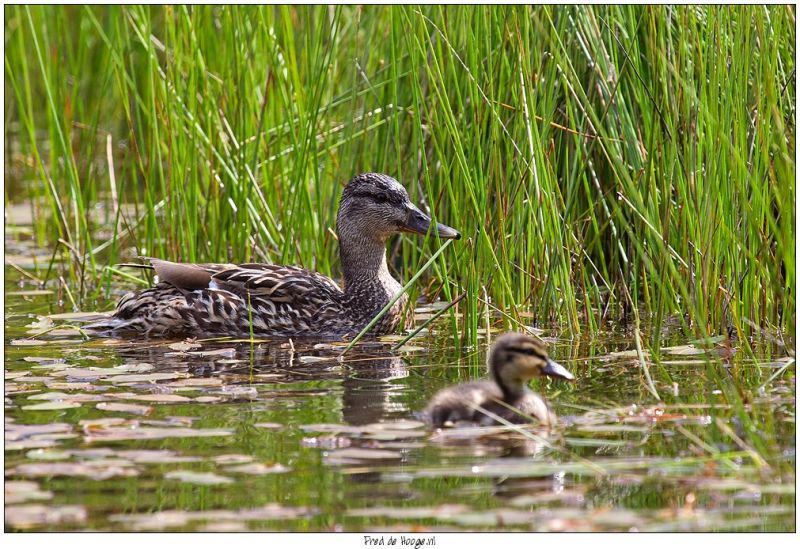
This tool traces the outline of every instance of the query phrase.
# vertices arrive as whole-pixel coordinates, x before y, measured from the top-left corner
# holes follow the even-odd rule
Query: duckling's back
[[[530,423],[532,418],[546,425],[553,425],[558,421],[541,396],[527,389],[516,398],[505,400],[501,391],[496,383],[489,381],[479,381],[462,384],[442,390],[433,397],[423,413],[426,420],[437,428],[461,422],[469,422],[481,425],[496,425],[500,423],[493,416],[512,423]],[[487,411],[492,415],[485,414],[479,407]]]

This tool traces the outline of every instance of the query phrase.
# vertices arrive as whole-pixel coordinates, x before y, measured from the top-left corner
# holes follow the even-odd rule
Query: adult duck
[[[343,290],[329,277],[299,267],[264,264],[198,264],[176,263],[160,259],[146,258],[158,276],[158,283],[153,287],[124,296],[108,319],[85,327],[90,330],[108,332],[130,332],[154,336],[200,335],[321,336],[339,336],[358,333],[392,300],[403,286],[390,275],[386,259],[386,240],[400,231],[425,235],[430,231],[445,239],[460,239],[459,232],[442,224],[432,226],[432,219],[411,202],[407,190],[389,175],[366,173],[354,177],[346,186],[340,199],[337,226],[343,282]],[[404,294],[372,329],[373,335],[390,333],[397,330],[407,298]]]
[[[450,426],[462,421],[482,425],[494,425],[501,423],[497,418],[513,423],[527,423],[534,419],[547,426],[555,425],[558,419],[541,396],[527,388],[526,383],[534,377],[549,376],[570,380],[575,378],[564,367],[550,359],[544,346],[540,341],[528,335],[519,333],[508,333],[499,337],[491,347],[488,358],[488,364],[492,380],[465,383],[443,389],[432,398],[423,413],[425,419],[435,427]]]

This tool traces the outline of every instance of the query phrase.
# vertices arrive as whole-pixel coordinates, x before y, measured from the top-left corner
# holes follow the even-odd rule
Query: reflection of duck
[[[148,260],[161,280],[156,286],[122,298],[111,318],[85,327],[97,331],[128,331],[151,335],[206,334],[244,335],[316,335],[337,336],[360,331],[403,287],[389,274],[385,251],[386,239],[399,232],[426,234],[433,221],[410,201],[407,191],[393,177],[370,173],[357,176],[350,181],[342,193],[337,220],[337,225],[344,282],[344,291],[328,277],[297,267],[260,264],[185,264],[156,259]],[[403,296],[373,329],[374,334],[390,333],[398,327],[407,297]],[[449,227],[437,223],[433,230],[440,238],[459,239],[461,234]]]
[[[408,364],[400,357],[394,356],[374,356],[367,359],[345,360],[346,374],[342,382],[342,418],[345,423],[352,425],[360,425],[407,417],[408,409],[403,400],[403,394],[406,388],[406,383],[399,381],[409,376]]]
[[[525,384],[530,378],[546,375],[570,380],[575,379],[566,369],[549,358],[543,345],[532,337],[518,333],[509,333],[498,338],[490,350],[488,362],[493,381],[482,381],[466,383],[444,389],[433,397],[424,412],[425,418],[437,428],[460,421],[469,421],[484,425],[497,424],[496,420],[475,408],[478,406],[507,421],[514,423],[528,423],[532,417],[547,425],[553,425],[557,419],[541,396],[529,390]]]

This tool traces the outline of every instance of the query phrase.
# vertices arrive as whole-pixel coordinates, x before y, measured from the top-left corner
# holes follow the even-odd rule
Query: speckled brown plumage
[[[147,258],[160,280],[154,287],[124,296],[108,320],[90,325],[85,329],[104,332],[132,332],[155,336],[198,335],[275,335],[338,336],[357,333],[403,288],[389,273],[385,255],[386,239],[399,232],[427,233],[431,219],[412,204],[405,189],[391,177],[380,174],[362,174],[349,182],[342,194],[337,222],[344,286],[344,290],[328,277],[298,267],[261,264],[187,264]],[[391,333],[398,328],[407,297],[403,295],[371,331],[375,334]],[[458,232],[439,223],[433,230],[442,238],[460,238]]]
[[[518,333],[508,333],[498,338],[491,348],[488,359],[489,369],[494,381],[480,381],[465,383],[443,389],[432,398],[423,413],[424,418],[435,427],[449,426],[463,421],[483,425],[494,425],[500,423],[493,417],[483,412],[479,407],[504,420],[513,423],[527,423],[533,418],[545,425],[554,425],[558,420],[543,398],[526,387],[526,382],[532,378],[546,375],[570,380],[574,377],[564,368],[550,359],[543,344],[533,337]]]

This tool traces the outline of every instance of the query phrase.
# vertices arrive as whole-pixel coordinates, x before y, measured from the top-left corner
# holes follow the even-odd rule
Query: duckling
[[[498,423],[495,419],[476,409],[475,404],[511,423],[527,423],[532,416],[544,425],[553,426],[558,420],[543,398],[526,387],[526,382],[531,378],[545,375],[573,381],[574,376],[562,366],[550,359],[543,344],[533,337],[519,333],[508,333],[499,337],[491,347],[487,363],[494,381],[479,381],[465,383],[443,389],[432,398],[423,413],[424,418],[435,427],[449,426],[459,421],[467,421],[483,425],[493,425]]]
[[[279,336],[314,336],[337,337],[358,333],[400,292],[402,285],[390,275],[386,259],[386,241],[390,236],[402,232],[424,235],[431,231],[443,239],[460,239],[460,232],[443,224],[433,224],[431,218],[412,203],[405,188],[391,176],[375,173],[365,173],[355,177],[345,186],[340,200],[337,221],[340,260],[344,277],[344,289],[327,276],[298,267],[263,264],[191,264],[148,258],[150,264],[141,267],[154,269],[160,280],[154,287],[125,295],[108,319],[83,327],[96,332],[130,332],[152,336],[242,335]],[[404,294],[370,332],[376,336],[397,330],[407,298]]]

